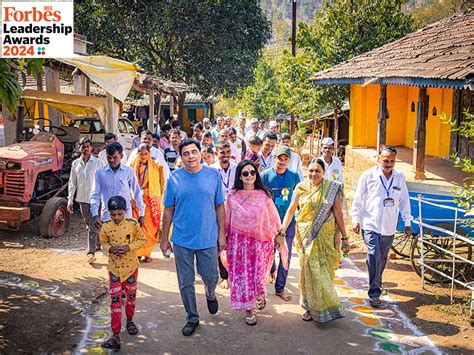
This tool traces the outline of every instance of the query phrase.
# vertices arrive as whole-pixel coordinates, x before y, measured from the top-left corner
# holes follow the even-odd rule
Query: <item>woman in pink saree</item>
[[[225,230],[227,238],[227,254],[230,290],[230,303],[232,309],[247,311],[245,320],[248,325],[256,325],[256,318],[254,312],[255,308],[262,309],[266,306],[266,295],[265,280],[270,270],[273,260],[275,239],[280,229],[280,219],[276,208],[272,200],[272,193],[263,183],[258,172],[258,169],[254,163],[248,160],[243,160],[237,165],[234,188],[228,193],[225,204],[226,213]]]

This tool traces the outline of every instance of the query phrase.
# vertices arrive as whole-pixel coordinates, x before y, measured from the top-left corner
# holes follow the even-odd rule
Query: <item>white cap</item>
[[[275,121],[270,121],[269,123],[269,127],[272,128],[277,126],[277,122]]]
[[[322,140],[321,144],[324,145],[334,145],[334,142],[332,138],[330,137],[326,137]]]
[[[258,123],[259,122],[257,118],[252,118],[250,121],[251,124]]]
[[[203,122],[210,122],[210,119],[206,117],[206,118],[203,119]]]

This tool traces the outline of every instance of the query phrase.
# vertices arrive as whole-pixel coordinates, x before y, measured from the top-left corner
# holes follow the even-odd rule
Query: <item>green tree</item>
[[[300,23],[297,39],[297,45],[308,61],[314,64],[316,71],[324,70],[366,52],[404,36],[412,30],[412,17],[402,12],[403,0],[335,0],[330,2],[326,1],[320,13],[315,16],[313,23]],[[348,98],[349,90],[348,86],[320,86],[319,102],[321,106],[341,105],[342,101]]]
[[[139,63],[147,72],[176,81],[183,81],[194,86],[196,91],[206,94],[234,93],[239,88],[251,83],[253,70],[257,63],[263,47],[270,37],[270,25],[255,0],[127,0],[75,0],[76,20],[75,25],[77,31],[85,35],[93,43],[92,52],[108,55]]]
[[[246,88],[243,92],[242,98],[246,109],[255,117],[268,120],[269,118],[273,117],[275,113],[282,112],[286,112],[286,108],[282,105],[280,97],[280,92],[277,84],[276,71],[274,67],[272,67],[268,59],[264,57],[262,57],[254,71],[254,83]]]
[[[456,197],[456,203],[474,215],[474,191],[473,187],[474,177],[474,165],[472,160],[468,157],[461,157],[457,155],[453,155],[452,157],[455,163],[455,167],[459,168],[468,175],[467,181],[465,181],[461,187],[456,187],[452,190]],[[458,126],[457,120],[450,119],[448,120],[445,115],[441,115],[441,119],[451,126],[451,130],[456,132],[461,136],[467,138],[470,143],[474,142],[474,115],[467,110],[464,113],[464,119]],[[474,225],[474,222],[470,223]]]
[[[414,21],[414,28],[419,29],[436,22],[444,18],[449,17],[458,12],[461,11],[463,4],[467,2],[463,0],[435,0],[430,4],[426,6],[417,8],[417,7],[412,8],[410,12],[412,14]]]
[[[16,112],[18,100],[22,93],[22,84],[18,80],[18,72],[23,79],[23,86],[26,79],[26,75],[33,75],[35,78],[42,74],[43,70],[42,66],[45,60],[41,59],[22,59],[18,60],[14,59],[0,59],[0,102],[12,112]]]

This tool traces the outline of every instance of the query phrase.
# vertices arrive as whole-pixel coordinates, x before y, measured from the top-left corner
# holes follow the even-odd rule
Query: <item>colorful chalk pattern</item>
[[[421,332],[399,309],[394,301],[387,296],[382,296],[385,306],[375,309],[370,306],[366,292],[367,288],[367,274],[362,270],[358,269],[350,259],[344,259],[334,282],[335,286],[344,306],[346,313],[345,321],[354,321],[363,325],[365,329],[363,336],[371,337],[374,341],[374,352],[417,354],[427,353],[442,354],[439,350],[426,335]],[[96,304],[83,300],[80,293],[75,291],[61,291],[59,286],[43,286],[36,281],[21,280],[20,278],[0,275],[0,284],[23,289],[38,294],[45,294],[63,299],[69,302],[72,307],[86,319],[86,325],[82,338],[78,345],[78,350],[82,353],[100,353],[107,354],[106,350],[101,348],[99,344],[111,335],[110,328],[110,312],[108,298],[104,297],[101,302]],[[145,328],[154,328],[156,324],[147,324]],[[142,328],[138,323],[138,329]]]
[[[407,353],[411,354],[428,353],[441,354],[441,352],[430,339],[419,330],[398,307],[395,301],[386,296],[381,297],[384,303],[382,307],[378,308],[374,308],[370,306],[367,293],[368,285],[367,273],[363,270],[358,269],[350,259],[343,259],[341,267],[336,274],[336,278],[334,282],[337,292],[343,303],[346,313],[346,320],[353,320],[365,326],[366,331],[364,335],[373,338],[375,342],[374,347],[374,351],[389,353]]]

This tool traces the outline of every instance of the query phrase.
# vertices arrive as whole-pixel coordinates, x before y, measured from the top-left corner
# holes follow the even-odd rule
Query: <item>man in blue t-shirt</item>
[[[165,257],[172,250],[175,255],[176,270],[181,297],[185,308],[187,322],[182,331],[183,335],[188,336],[192,335],[199,324],[199,316],[196,304],[195,289],[195,273],[194,264],[196,259],[197,269],[199,274],[204,282],[208,309],[211,314],[217,313],[218,305],[215,290],[218,281],[217,260],[218,255],[217,244],[225,245],[224,221],[225,223],[224,198],[220,173],[215,169],[201,165],[200,143],[193,139],[187,139],[179,144],[179,151],[184,167],[176,170],[171,173],[167,181],[164,199],[163,230],[160,247]],[[173,230],[171,238],[173,248],[168,240],[171,223],[173,223]]]
[[[281,222],[283,222],[284,217],[291,201],[295,187],[300,182],[300,178],[298,174],[288,169],[287,168],[290,161],[291,151],[288,147],[282,145],[275,150],[275,166],[268,169],[261,173],[262,179],[266,186],[272,190],[274,196],[273,200],[279,213]],[[285,288],[288,272],[283,266],[281,260],[278,267],[278,272],[275,280],[276,264],[274,261],[271,271],[272,279],[275,283],[275,294],[284,300],[289,301],[293,298],[285,292]],[[290,262],[293,241],[295,236],[295,229],[296,225],[294,217],[286,232],[286,242],[288,246],[288,262]]]

